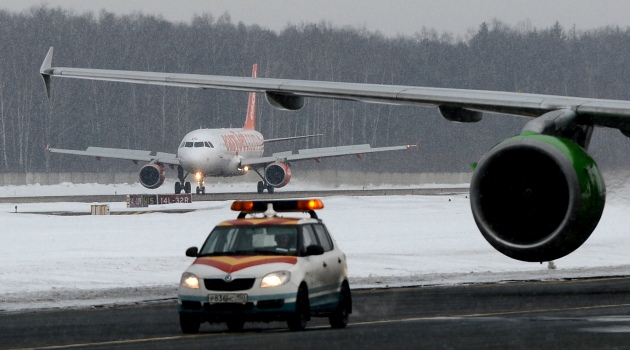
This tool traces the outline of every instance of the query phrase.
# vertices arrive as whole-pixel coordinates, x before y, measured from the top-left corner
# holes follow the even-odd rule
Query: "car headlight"
[[[277,272],[269,273],[263,277],[261,283],[260,287],[263,288],[272,287],[276,287],[282,285],[286,283],[290,280],[290,272],[286,271],[279,271]]]
[[[199,280],[197,276],[191,273],[187,272],[186,272],[182,274],[182,275],[180,283],[181,286],[193,289],[199,289]]]

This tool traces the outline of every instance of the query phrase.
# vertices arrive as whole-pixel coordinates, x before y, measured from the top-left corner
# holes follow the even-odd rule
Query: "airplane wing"
[[[436,107],[446,120],[461,122],[476,122],[481,120],[483,112],[517,115],[536,118],[527,123],[520,134],[498,143],[481,158],[475,167],[470,183],[471,210],[477,226],[484,237],[495,249],[507,256],[522,261],[539,262],[556,260],[573,252],[586,241],[597,226],[603,212],[606,194],[604,179],[595,161],[587,152],[594,125],[616,128],[630,138],[630,101],[493,91],[317,81],[223,76],[73,68],[59,68],[51,66],[53,49],[51,47],[40,69],[48,92],[51,76],[199,88],[264,92],[269,103],[276,108],[295,110],[302,108],[306,97],[326,98],[388,104]],[[305,159],[308,155],[300,153],[276,155],[276,159]],[[251,164],[261,164],[266,159],[254,159]],[[311,157],[325,156],[325,151]]]
[[[578,115],[577,123],[587,125],[598,125],[620,129],[624,133],[630,134],[630,101],[612,100],[507,92],[389,85],[279,79],[187,74],[78,68],[52,67],[53,48],[51,47],[40,69],[49,94],[51,76],[84,79],[198,88],[265,92],[268,101],[275,107],[292,110],[300,109],[304,104],[304,97],[328,98],[401,105],[412,105],[428,107],[438,107],[442,115],[449,120],[463,122],[475,122],[481,120],[481,112],[500,113],[532,117],[537,117],[551,111],[568,109],[573,111]]]
[[[264,166],[276,162],[286,162],[306,160],[314,160],[318,161],[324,158],[352,155],[356,155],[360,157],[364,154],[389,151],[402,150],[408,150],[413,148],[417,149],[417,145],[413,145],[393,146],[372,148],[369,144],[364,144],[360,145],[354,145],[320,148],[302,149],[295,153],[291,151],[281,152],[275,153],[270,156],[257,158],[244,158],[240,161],[242,166],[251,166],[255,167]]]
[[[59,153],[94,157],[98,159],[103,158],[107,158],[129,160],[136,162],[152,162],[174,165],[179,165],[180,163],[175,154],[160,152],[155,152],[140,150],[135,150],[111,148],[93,147],[89,147],[84,151],[53,148],[47,148],[47,151],[54,153]]]

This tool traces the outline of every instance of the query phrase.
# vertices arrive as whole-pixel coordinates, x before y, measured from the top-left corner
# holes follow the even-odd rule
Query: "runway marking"
[[[623,307],[630,307],[630,303],[624,304],[601,305],[565,308],[558,308],[540,309],[530,310],[510,311],[459,315],[445,316],[438,316],[416,317],[393,320],[365,321],[367,322],[352,322],[351,325],[367,325],[382,324],[402,322],[411,322],[429,320],[442,320],[468,318],[479,318],[496,316],[500,316],[522,314],[527,314],[558,311],[574,311],[596,309]]]
[[[78,347],[86,347],[99,346],[114,345],[131,344],[149,342],[169,340],[174,340],[188,338],[204,337],[213,336],[218,336],[223,334],[210,334],[206,333],[206,334],[191,335],[187,335],[167,337],[146,338],[138,339],[127,340],[111,341],[103,342],[83,343],[52,346],[35,347],[27,348],[14,348],[14,350],[33,350],[56,349],[66,349]]]
[[[523,285],[550,285],[563,284],[586,283],[621,280],[630,279],[630,276],[624,275],[613,276],[570,277],[558,278],[554,280],[507,280],[488,282],[478,282],[456,285],[434,284],[429,285],[413,284],[397,287],[378,287],[353,290],[353,293],[370,294],[374,294],[381,293],[384,289],[393,292],[407,292],[408,290],[418,288],[427,289],[462,288],[490,288],[507,287]]]

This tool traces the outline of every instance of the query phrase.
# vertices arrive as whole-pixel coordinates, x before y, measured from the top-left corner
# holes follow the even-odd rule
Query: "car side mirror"
[[[324,252],[324,248],[320,245],[309,245],[306,249],[306,256],[318,255],[322,255]]]
[[[186,250],[186,256],[191,257],[197,257],[198,253],[198,248],[196,247],[191,247]]]

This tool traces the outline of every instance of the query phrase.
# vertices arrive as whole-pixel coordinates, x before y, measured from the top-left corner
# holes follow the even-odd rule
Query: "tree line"
[[[258,26],[232,22],[229,15],[198,15],[189,23],[172,23],[161,18],[140,14],[119,16],[108,12],[77,14],[62,9],[39,6],[18,14],[0,10],[0,172],[131,170],[132,165],[123,161],[97,161],[80,157],[45,153],[45,147],[81,149],[92,146],[140,149],[175,153],[179,142],[186,133],[197,128],[241,127],[245,119],[247,93],[52,78],[52,96],[48,99],[38,70],[50,45],[55,47],[53,66],[250,76],[253,63],[259,63],[259,77],[300,79],[509,91],[630,100],[630,29],[610,26],[583,32],[557,24],[548,28],[510,27],[500,22],[482,23],[464,39],[422,28],[413,36],[388,37],[358,28],[338,28],[326,23],[289,24],[279,33]],[[459,124],[443,120],[435,109],[309,98],[301,111],[281,111],[259,102],[257,127],[267,139],[320,133],[321,137],[269,145],[267,153],[291,149],[365,143],[381,146],[419,143],[420,151],[369,155],[364,160],[346,159],[300,163],[301,169],[333,167],[346,170],[401,172],[466,172],[495,143],[519,133],[528,118],[486,114],[479,124]],[[616,130],[597,129],[591,142],[591,152],[604,168],[627,167],[630,141]]]

